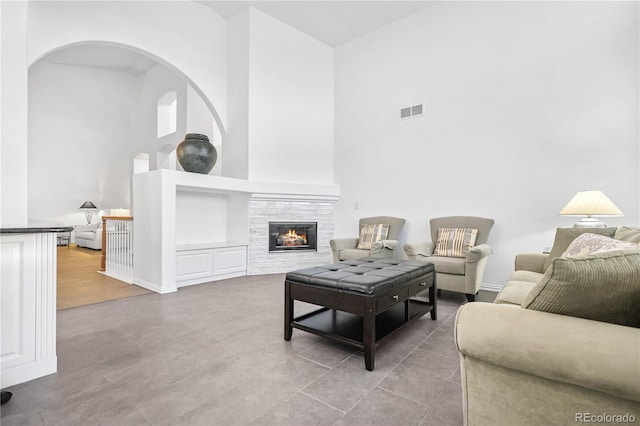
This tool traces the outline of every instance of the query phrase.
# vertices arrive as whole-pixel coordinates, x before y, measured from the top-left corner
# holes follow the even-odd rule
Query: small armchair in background
[[[469,301],[475,300],[475,296],[482,285],[483,275],[488,257],[492,252],[490,246],[486,244],[491,229],[494,223],[493,219],[469,216],[453,216],[430,219],[431,242],[422,242],[405,244],[403,248],[408,259],[434,263],[437,275],[437,285],[438,289],[464,293]],[[437,251],[439,230],[455,230],[476,230],[474,239],[469,240],[470,244],[467,251],[461,251],[453,256],[445,255]],[[462,243],[461,237],[454,244]]]
[[[394,258],[399,244],[398,239],[399,234],[405,223],[405,219],[395,217],[383,216],[360,218],[359,225],[359,237],[353,238],[342,238],[329,240],[332,251],[334,263],[344,260],[371,257]]]
[[[90,225],[79,225],[75,227],[74,234],[74,242],[79,247],[83,247],[90,248],[94,250],[102,250],[102,222],[98,222]]]

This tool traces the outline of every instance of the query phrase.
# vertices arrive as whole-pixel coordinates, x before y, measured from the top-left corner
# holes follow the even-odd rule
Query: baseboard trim
[[[132,281],[136,285],[144,288],[151,291],[161,294],[165,294],[175,292],[177,291],[177,287],[173,287],[168,289],[164,289],[161,287],[155,284],[139,278],[134,277]]]
[[[1,387],[5,388],[46,376],[57,372],[57,355],[51,358],[38,360],[34,362],[29,363],[2,370]]]

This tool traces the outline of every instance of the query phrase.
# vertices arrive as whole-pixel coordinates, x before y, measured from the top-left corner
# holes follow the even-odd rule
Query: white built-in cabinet
[[[247,248],[246,244],[220,243],[213,243],[209,244],[197,244],[181,245],[177,247],[176,262],[176,273],[177,287],[180,287],[231,278],[246,275],[247,267]]]
[[[55,233],[2,234],[0,238],[1,277],[0,286],[0,321],[1,326],[0,341],[0,349],[1,387],[4,388],[57,372],[56,339],[56,268],[57,258]]]

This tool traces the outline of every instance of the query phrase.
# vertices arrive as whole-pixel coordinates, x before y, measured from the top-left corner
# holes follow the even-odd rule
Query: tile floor
[[[58,373],[7,389],[13,392],[13,399],[1,408],[2,425],[353,425],[462,425],[459,361],[453,338],[455,312],[464,301],[464,296],[445,292],[439,297],[438,320],[432,321],[428,314],[377,349],[374,372],[365,371],[362,353],[296,329],[290,342],[283,340],[283,274],[241,278],[182,288],[176,293],[165,295],[150,294],[65,310],[58,312]],[[296,316],[312,306],[296,302]]]

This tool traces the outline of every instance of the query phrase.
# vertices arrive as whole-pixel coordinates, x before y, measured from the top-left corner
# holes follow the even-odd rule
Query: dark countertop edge
[[[0,228],[0,234],[22,234],[45,233],[49,233],[70,232],[75,229],[72,227],[23,227],[21,228]]]

